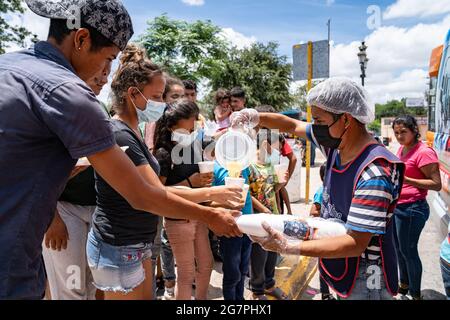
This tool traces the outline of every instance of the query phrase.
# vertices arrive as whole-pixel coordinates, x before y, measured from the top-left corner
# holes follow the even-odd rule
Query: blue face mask
[[[142,94],[140,90],[136,88],[142,96],[147,103],[144,111],[140,110],[135,104],[133,100],[131,100],[137,111],[138,119],[139,123],[154,122],[158,121],[164,113],[164,112],[166,108],[166,103],[162,102],[159,102],[148,99]]]

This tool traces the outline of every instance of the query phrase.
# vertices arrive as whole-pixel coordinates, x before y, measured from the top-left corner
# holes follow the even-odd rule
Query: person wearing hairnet
[[[277,114],[258,113],[254,110],[246,109],[231,115],[232,127],[247,126],[258,122],[260,126],[290,133],[310,141],[326,155],[327,162],[321,211],[321,217],[325,219],[338,219],[346,224],[347,231],[346,235],[326,239],[297,242],[288,241],[285,235],[272,229],[267,223],[262,224],[270,236],[263,238],[253,238],[265,249],[282,253],[308,256],[320,258],[320,275],[341,299],[362,300],[378,300],[391,299],[398,291],[398,275],[397,258],[393,240],[393,213],[400,194],[403,180],[404,166],[401,161],[375,140],[366,129],[366,125],[374,120],[374,106],[371,102],[366,91],[358,84],[347,78],[331,78],[321,83],[311,90],[307,97],[307,101],[312,108],[313,125]],[[297,231],[305,233],[303,240],[307,240],[311,230],[307,225]],[[297,235],[300,239],[304,235]]]

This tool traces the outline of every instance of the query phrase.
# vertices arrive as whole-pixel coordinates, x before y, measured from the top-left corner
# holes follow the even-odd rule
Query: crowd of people
[[[342,299],[389,299],[398,292],[420,299],[421,264],[417,249],[420,234],[430,213],[426,200],[427,190],[440,190],[441,184],[435,151],[420,142],[417,124],[412,116],[399,117],[392,127],[402,147],[396,157],[372,138],[365,126],[374,119],[373,108],[364,89],[349,79],[331,78],[316,86],[308,95],[308,102],[313,108],[313,125],[277,114],[272,106],[246,107],[246,92],[240,87],[217,90],[211,119],[201,113],[197,101],[197,84],[189,79],[178,79],[150,60],[142,46],[128,42],[133,34],[131,18],[120,1],[82,1],[80,29],[69,29],[64,8],[52,2],[26,0],[29,8],[36,13],[50,19],[49,37],[29,49],[0,56],[0,88],[4,89],[0,104],[0,192],[2,199],[0,216],[0,299],[43,299],[63,300],[154,300],[158,287],[163,288],[165,300],[207,300],[214,259],[221,260],[223,276],[222,291],[225,300],[243,300],[246,277],[254,300],[289,299],[275,281],[275,269],[282,253],[319,257],[322,298],[331,300],[330,287]],[[346,222],[348,235],[296,243],[264,224],[269,236],[264,238],[252,237],[241,233],[234,218],[253,213],[282,214],[292,214],[286,186],[294,171],[297,160],[288,142],[278,130],[309,140],[328,157],[322,169],[323,186],[315,198],[311,215]],[[249,123],[255,124],[256,160],[239,174],[250,187],[245,197],[242,188],[224,185],[230,173],[215,161],[213,172],[200,173],[199,162],[214,160],[214,153],[205,152],[223,133]],[[120,61],[111,81],[111,108],[107,108],[95,98],[108,82],[113,60],[118,56]],[[380,268],[379,286],[369,287],[367,280],[373,267]],[[441,264],[443,272],[448,269],[449,243],[443,243]],[[206,120],[216,121],[218,130],[211,136],[205,135]],[[289,163],[288,169],[280,174],[275,167],[284,156]],[[299,226],[309,232],[309,226],[303,222]]]

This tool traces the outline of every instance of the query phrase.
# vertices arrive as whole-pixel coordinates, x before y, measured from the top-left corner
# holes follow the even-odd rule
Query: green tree
[[[307,86],[307,82],[305,82],[305,83],[299,86],[295,91],[292,96],[293,100],[293,105],[298,109],[305,112],[307,111],[307,102],[306,98],[308,93]],[[313,81],[312,84],[312,88],[313,88],[322,81]]]
[[[375,132],[378,136],[381,132],[381,121],[380,119],[376,119],[375,121],[371,123],[367,126],[369,130]]]
[[[162,15],[148,22],[148,27],[144,34],[141,36],[140,41],[146,49],[149,56],[154,62],[164,66],[169,73],[182,79],[191,79],[198,82],[205,78],[210,78],[212,74],[216,72],[215,70],[221,68],[222,60],[225,59],[228,43],[220,35],[221,29],[210,22],[212,21],[198,21],[191,23],[184,21],[171,19],[166,15]]]
[[[376,104],[376,119],[380,119],[384,117],[396,117],[400,115],[407,115],[407,114],[415,116],[424,116],[427,114],[427,110],[424,108],[406,108],[406,98],[401,100],[394,100],[390,101],[385,104]]]
[[[278,110],[283,110],[292,107],[293,99],[289,91],[291,79],[292,67],[287,61],[287,57],[278,55],[278,44],[274,42],[270,42],[266,44],[260,43],[256,43],[247,48],[241,49],[234,47],[230,49],[227,57],[223,62],[221,68],[217,68],[210,79],[210,84],[213,91],[219,88],[231,88],[235,86],[241,86],[246,92],[248,97],[247,102],[247,107],[254,107],[258,105],[267,104],[271,105]]]
[[[32,41],[37,41],[37,36],[33,34],[25,28],[20,26],[11,25],[8,21],[7,15],[14,14],[22,14],[25,12],[25,8],[22,5],[23,1],[19,0],[0,0],[0,54],[4,54],[9,45],[13,43],[18,45],[22,47],[26,46],[26,41],[29,37],[33,37]]]

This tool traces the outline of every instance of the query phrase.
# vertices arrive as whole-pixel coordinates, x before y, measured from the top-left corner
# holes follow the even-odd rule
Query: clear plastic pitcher
[[[239,177],[230,173],[232,172],[239,173],[250,165],[250,163],[255,162],[256,156],[256,141],[246,134],[241,131],[234,130],[230,130],[220,137],[215,146],[215,157],[220,166],[229,170],[230,176]]]

